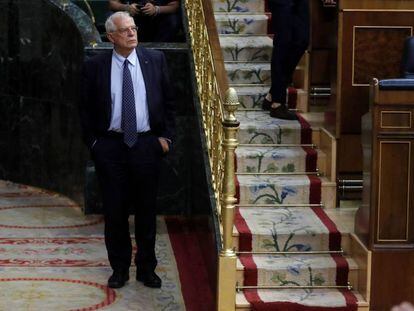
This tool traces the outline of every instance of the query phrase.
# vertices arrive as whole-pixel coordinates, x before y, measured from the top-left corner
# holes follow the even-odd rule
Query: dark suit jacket
[[[110,125],[111,115],[111,68],[112,52],[98,55],[87,60],[84,64],[83,72],[81,82],[82,97],[80,107],[80,115],[84,142],[90,148],[95,140],[101,136],[105,136]],[[174,99],[172,89],[169,80],[167,66],[164,54],[162,52],[139,47],[136,49],[143,76],[146,89],[149,118],[151,130],[155,135],[173,140],[175,127],[174,118]]]

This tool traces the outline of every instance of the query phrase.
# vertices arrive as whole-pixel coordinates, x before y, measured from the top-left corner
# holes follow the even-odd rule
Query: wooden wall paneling
[[[331,49],[335,47],[337,42],[336,38],[337,22],[337,11],[335,7],[331,8],[327,8],[323,6],[320,0],[310,0],[311,20],[311,45],[312,49]]]
[[[310,0],[311,20],[310,60],[310,69],[309,80],[310,86],[324,86],[329,87],[331,79],[330,74],[330,67],[335,58],[335,49],[337,41],[337,12],[336,8],[324,8],[320,0]],[[317,99],[312,99],[312,103],[316,105],[326,105],[328,99]]]
[[[414,10],[414,2],[411,0],[371,0],[367,1],[355,0],[339,0],[339,6],[341,10],[374,10],[372,9],[379,10]]]
[[[413,114],[411,110],[398,111],[392,110],[385,111],[381,111],[379,119],[380,121],[379,127],[382,129],[390,129],[399,131],[408,130],[412,128],[413,124],[412,120]]]
[[[370,89],[370,110],[368,114],[364,115],[362,123],[363,130],[362,137],[364,152],[364,180],[363,203],[356,213],[355,226],[355,231],[361,241],[371,252],[371,272],[367,290],[370,297],[370,310],[377,311],[389,311],[393,306],[405,301],[414,302],[414,149],[414,91],[396,91],[380,90],[375,80]]]
[[[331,56],[332,50],[326,49],[320,49],[316,50],[312,50],[311,59],[311,85],[330,85],[330,76]]]
[[[360,133],[361,127],[361,116],[368,111],[368,90],[369,80],[374,76],[380,79],[398,77],[404,39],[413,33],[414,23],[414,12],[394,11],[362,11],[351,10],[340,12],[343,16],[342,35],[342,55],[337,54],[341,60],[342,74],[337,78],[340,79],[341,95],[338,101],[339,125],[340,133]]]
[[[406,251],[397,250],[393,251],[372,251],[371,289],[370,310],[375,311],[389,311],[392,306],[399,304],[403,301],[407,301],[414,302],[414,250]]]
[[[400,76],[400,66],[404,40],[412,34],[412,26],[354,26],[353,31],[353,55],[352,78],[352,86],[369,86],[369,81],[374,77],[380,77],[383,79],[395,78]]]
[[[412,236],[409,235],[409,228],[413,225],[410,219],[410,195],[412,175],[411,176],[412,156],[412,146],[414,141],[388,138],[384,139],[379,139],[377,148],[379,152],[378,187],[377,213],[375,243],[408,243],[412,242]]]
[[[375,102],[379,104],[381,104],[390,105],[389,109],[395,109],[392,107],[399,107],[405,105],[409,105],[413,103],[414,99],[412,99],[412,93],[414,92],[407,90],[392,90],[384,92],[380,92],[374,96],[376,96]]]
[[[362,151],[362,147],[361,142],[360,135],[354,134],[343,134],[338,141],[338,157],[337,161],[338,169],[338,174],[345,173],[345,172],[350,173],[358,173],[362,171],[362,158],[363,160]]]

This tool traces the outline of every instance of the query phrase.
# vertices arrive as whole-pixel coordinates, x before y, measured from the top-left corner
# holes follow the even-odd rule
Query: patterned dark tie
[[[130,71],[128,67],[128,62],[127,58],[124,63],[123,72],[122,98],[122,122],[121,127],[124,133],[124,141],[130,148],[136,143],[137,137],[136,113],[135,106],[135,100],[132,80]]]

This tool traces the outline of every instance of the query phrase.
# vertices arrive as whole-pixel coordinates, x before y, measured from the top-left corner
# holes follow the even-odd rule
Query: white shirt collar
[[[114,58],[116,63],[121,69],[126,59],[128,59],[129,63],[133,66],[135,66],[137,61],[137,56],[135,48],[129,55],[128,57],[126,58],[119,54],[114,50],[113,51],[113,60]]]

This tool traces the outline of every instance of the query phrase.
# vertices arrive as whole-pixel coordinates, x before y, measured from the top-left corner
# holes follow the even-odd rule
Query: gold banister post
[[[222,249],[219,255],[217,297],[218,301],[217,305],[219,311],[228,311],[235,310],[236,288],[236,255],[233,246],[233,238],[232,234],[234,221],[234,209],[237,202],[236,198],[235,173],[235,150],[238,144],[237,135],[239,127],[239,123],[234,114],[239,104],[236,91],[231,87],[226,93],[224,108],[226,113],[222,122],[224,137],[222,143],[223,151],[225,156],[224,165],[224,172],[221,196],[221,203],[222,208],[221,212],[223,231],[223,242]]]

